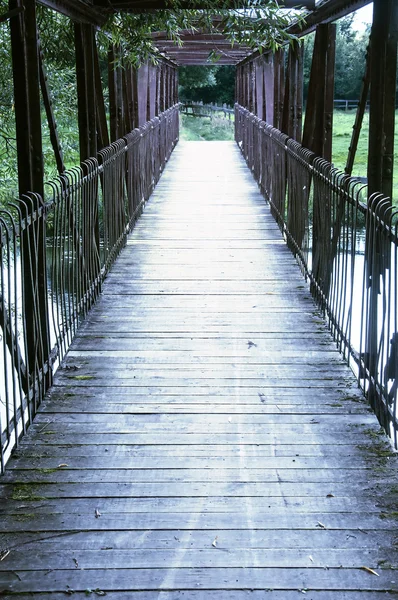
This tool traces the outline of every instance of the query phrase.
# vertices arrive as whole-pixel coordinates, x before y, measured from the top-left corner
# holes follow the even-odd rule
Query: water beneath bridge
[[[53,387],[0,482],[0,589],[6,597],[64,598],[103,595],[116,600],[135,599],[238,600],[242,598],[288,600],[303,596],[317,600],[376,600],[396,595],[398,587],[396,456],[358,391],[354,376],[341,359],[296,264],[234,143],[224,142],[180,143],[126,246],[107,279],[102,296],[79,331]]]

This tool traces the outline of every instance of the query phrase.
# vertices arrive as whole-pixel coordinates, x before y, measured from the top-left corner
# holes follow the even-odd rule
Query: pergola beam
[[[92,0],[37,0],[37,3],[63,14],[76,22],[86,24],[97,26],[101,26],[106,22],[107,16],[106,11],[99,11],[98,8],[93,6]]]

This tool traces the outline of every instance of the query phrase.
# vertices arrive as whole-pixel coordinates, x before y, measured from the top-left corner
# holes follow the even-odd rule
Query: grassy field
[[[355,111],[335,111],[334,116],[333,157],[333,162],[337,168],[344,170],[347,158],[349,145],[351,140],[352,129],[355,119]],[[353,171],[353,175],[367,177],[368,131],[369,133],[369,113],[365,114],[360,137]],[[398,205],[398,111],[396,111],[395,142],[393,202]]]
[[[192,117],[180,115],[180,139],[190,141],[207,140],[205,141],[222,140],[226,141],[234,139],[234,132],[233,123],[220,118],[215,118],[211,121],[207,118]],[[334,116],[333,161],[337,168],[344,170],[347,158],[355,116],[355,111],[335,111]],[[369,113],[365,115],[354,166],[353,175],[367,177],[367,172],[368,135],[369,125]],[[395,164],[393,197],[394,203],[398,205],[398,110],[396,116],[395,143]]]

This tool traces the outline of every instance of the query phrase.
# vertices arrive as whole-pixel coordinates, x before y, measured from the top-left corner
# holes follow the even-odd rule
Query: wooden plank
[[[249,484],[240,484],[236,483],[232,486],[236,492],[236,496],[241,498],[241,510],[235,513],[208,513],[204,511],[197,513],[168,512],[163,514],[149,513],[121,513],[108,515],[101,512],[101,498],[108,496],[111,490],[111,484],[90,484],[57,484],[60,488],[59,497],[77,498],[84,488],[89,489],[92,496],[92,509],[90,518],[85,514],[58,514],[46,515],[25,513],[27,517],[23,518],[18,515],[7,514],[7,527],[0,521],[0,529],[1,533],[16,532],[54,532],[71,531],[158,530],[218,530],[221,538],[221,532],[231,529],[237,531],[251,529],[250,523],[256,522],[256,530],[314,530],[322,527],[317,523],[322,523],[327,530],[339,530],[344,533],[348,528],[372,531],[390,530],[391,522],[388,518],[381,519],[375,512],[331,513],[316,512],[294,513],[290,510],[275,513],[269,510],[256,514],[252,507],[256,497],[264,494],[247,494]],[[121,497],[135,498],[142,488],[144,497],[160,496],[161,490],[155,487],[145,489],[144,484],[113,484],[113,493]],[[199,485],[191,484],[189,493],[183,493],[182,497],[198,496]],[[54,493],[43,484],[43,497],[54,497]],[[207,497],[207,487],[204,485],[203,498]],[[324,484],[319,484],[319,489],[330,489]],[[169,484],[163,484],[167,494]],[[95,497],[95,487],[99,488],[99,493]],[[96,508],[100,515],[96,517]],[[358,493],[359,485],[354,491]],[[295,496],[293,491],[288,495]],[[55,488],[53,483],[49,488]]]
[[[256,590],[274,589],[285,590],[317,589],[336,590],[355,590],[371,588],[377,590],[397,590],[394,578],[394,571],[379,569],[379,577],[375,577],[359,568],[355,569],[333,569],[313,568],[309,570],[294,568],[276,568],[264,569],[260,568],[198,569],[183,569],[174,567],[167,569],[109,569],[105,570],[89,569],[82,570],[74,569],[73,574],[74,588],[81,592],[87,589],[112,590],[176,590],[181,591],[194,589],[209,590],[227,589]],[[48,589],[48,570],[31,572],[19,570],[18,577],[11,571],[0,575],[0,585],[8,591],[19,593],[24,591],[39,592]],[[71,579],[71,572],[59,570],[51,573],[51,586],[53,591],[65,591]]]
[[[16,532],[8,534],[9,547],[31,550],[39,540],[42,545],[41,552],[72,550],[127,549],[166,549],[195,548],[199,550],[206,550],[220,532],[218,529],[205,531],[193,528],[189,531],[171,530],[163,531],[149,530],[132,535],[131,531],[65,531],[63,535],[41,532],[20,533]],[[363,548],[372,549],[393,547],[395,532],[353,529],[347,531],[345,536],[338,530],[325,530],[319,529],[285,531],[238,529],[231,528],[223,531],[223,538],[217,538],[221,548],[256,548],[264,550],[274,548],[311,549],[311,556],[319,549],[332,548],[348,549]],[[4,545],[4,535],[0,539]]]
[[[392,551],[388,556],[388,550],[386,548],[371,553],[367,550],[338,550],[330,549],[317,552],[315,560],[306,550],[267,550],[267,552],[257,549],[230,549],[226,552],[209,549],[201,551],[199,561],[196,551],[191,549],[161,550],[139,550],[77,551],[73,552],[73,556],[64,552],[44,552],[28,558],[24,551],[14,552],[14,559],[17,569],[43,570],[50,569],[107,569],[111,563],[114,569],[127,568],[145,568],[149,563],[155,568],[163,569],[165,564],[175,561],[179,564],[179,568],[255,568],[269,568],[281,566],[306,569],[311,563],[321,568],[338,568],[343,564],[346,569],[360,568],[364,563],[372,565],[373,569],[377,569],[379,563],[389,557],[389,564],[397,565],[397,552]],[[0,565],[0,572],[8,569],[3,561]]]
[[[314,600],[385,600],[388,595],[383,591],[378,592],[348,591],[338,590],[334,591],[311,592],[311,598]],[[143,591],[113,592],[107,592],[107,596],[114,600],[156,600],[170,600],[172,592],[167,591],[163,592]],[[282,590],[272,590],[273,596],[276,600],[296,600],[298,591]],[[186,590],[183,592],[185,600],[203,600],[208,597],[208,591],[192,590]],[[236,600],[241,598],[242,591],[230,590],[226,592],[220,590],[216,592],[218,600]],[[254,600],[264,599],[264,590],[250,590],[250,597]],[[59,594],[51,592],[51,600],[65,600],[65,591]],[[88,598],[85,591],[81,592],[74,590],[74,598]],[[26,598],[31,597],[30,594],[19,594],[19,598]],[[41,594],[40,598],[48,598],[48,594]]]

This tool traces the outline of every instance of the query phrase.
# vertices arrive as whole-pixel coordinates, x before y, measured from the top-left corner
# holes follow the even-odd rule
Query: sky
[[[354,27],[360,31],[364,31],[365,27],[364,23],[372,23],[373,7],[373,3],[371,3],[366,6],[356,11],[356,15],[353,23]]]

